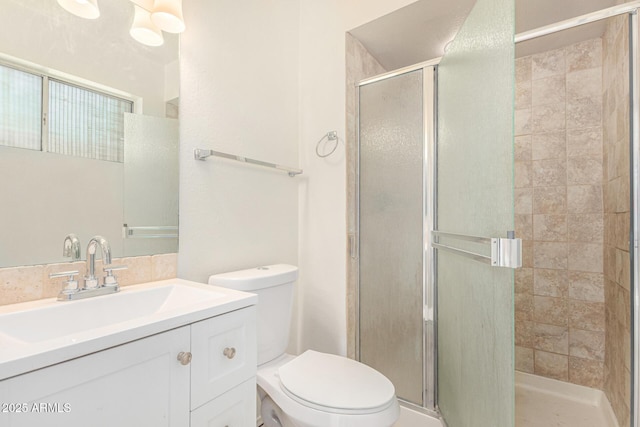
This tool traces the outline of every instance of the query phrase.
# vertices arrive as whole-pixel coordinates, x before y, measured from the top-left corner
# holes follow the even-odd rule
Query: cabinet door
[[[257,368],[257,360],[255,307],[254,306],[192,324],[191,333],[191,341],[193,357],[192,363],[191,400],[191,410],[199,407],[239,384],[255,376]]]
[[[189,388],[190,366],[182,366],[177,359],[178,352],[189,351],[190,332],[187,326],[19,376],[4,381],[4,394],[5,402],[24,405],[25,413],[0,413],[0,427],[87,427],[130,427],[153,426],[189,427]]]
[[[254,377],[199,408],[191,413],[191,427],[252,427],[256,425],[256,385]]]

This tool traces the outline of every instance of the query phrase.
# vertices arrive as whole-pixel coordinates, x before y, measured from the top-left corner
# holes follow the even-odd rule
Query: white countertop
[[[257,304],[257,295],[180,279],[170,279],[125,287],[118,293],[73,301],[58,301],[54,298],[4,306],[0,306],[0,380],[4,379],[109,348],[246,307]]]

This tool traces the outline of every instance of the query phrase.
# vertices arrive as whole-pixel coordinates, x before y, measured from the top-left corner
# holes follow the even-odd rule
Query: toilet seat
[[[359,362],[343,357],[309,350],[278,368],[278,373],[282,389],[289,397],[306,406],[323,411],[335,413],[350,414],[365,414],[379,412],[390,406],[395,401],[395,389],[391,382],[377,371]]]
[[[287,422],[282,423],[283,426],[310,427],[390,427],[398,420],[400,410],[398,402],[393,391],[389,400],[380,406],[375,406],[380,402],[366,405],[352,403],[352,408],[356,406],[369,406],[364,409],[358,409],[332,408],[308,401],[290,392],[283,386],[279,372],[281,368],[301,357],[285,354],[272,361],[259,366],[257,374],[257,383],[262,396],[268,396],[286,415]],[[292,364],[293,370],[288,373],[295,372],[300,380],[304,381],[317,377],[320,367],[314,365],[312,371],[303,371],[302,366],[307,358],[303,358],[301,364]],[[291,388],[296,388],[293,384],[285,379]],[[319,353],[321,358],[332,355]],[[283,370],[286,378],[288,369]],[[295,371],[297,365],[299,370]]]

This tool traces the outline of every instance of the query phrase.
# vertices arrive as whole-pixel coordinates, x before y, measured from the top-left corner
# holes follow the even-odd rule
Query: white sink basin
[[[172,279],[125,287],[118,293],[73,301],[60,301],[49,299],[0,307],[0,380],[29,371],[181,326],[255,304],[257,300],[256,295],[178,279]]]
[[[143,318],[156,314],[203,303],[211,303],[227,294],[210,290],[203,290],[195,287],[175,284],[169,284],[161,286],[141,289],[130,289],[126,288],[118,293],[76,301],[58,302],[46,306],[0,315],[0,333],[17,340],[30,343],[44,341],[92,330],[139,318]]]

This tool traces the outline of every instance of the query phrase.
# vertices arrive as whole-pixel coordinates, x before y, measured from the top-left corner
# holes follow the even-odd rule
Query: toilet
[[[261,403],[261,415],[265,427],[392,427],[399,417],[399,407],[393,384],[382,374],[363,364],[345,357],[308,350],[299,356],[286,354],[285,350],[288,343],[293,299],[293,286],[299,273],[296,266],[280,264],[209,276],[209,284],[258,294],[257,319],[258,361],[257,379],[258,393]]]

